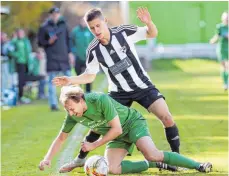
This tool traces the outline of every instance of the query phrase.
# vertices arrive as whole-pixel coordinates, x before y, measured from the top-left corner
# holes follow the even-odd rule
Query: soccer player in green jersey
[[[221,73],[224,85],[224,89],[227,90],[228,90],[228,36],[229,38],[228,31],[228,12],[224,12],[221,17],[222,23],[218,24],[217,23],[216,29],[217,27],[216,33],[210,41],[211,44],[216,43],[218,40],[217,51],[217,56],[220,63],[221,63],[222,69]]]
[[[212,167],[212,163],[200,163],[174,152],[165,152],[157,149],[152,140],[145,118],[136,110],[122,105],[109,96],[103,93],[94,93],[84,94],[80,87],[72,86],[64,86],[61,91],[60,100],[68,114],[66,119],[59,134],[53,142],[43,160],[41,161],[39,166],[40,170],[44,170],[45,165],[51,166],[51,161],[54,156],[59,150],[66,139],[69,133],[77,123],[79,123],[89,128],[98,134],[102,135],[103,137],[92,143],[84,141],[81,146],[82,150],[86,152],[91,151],[105,144],[106,144],[105,157],[108,161],[109,171],[112,174],[116,174],[137,173],[145,171],[149,168],[153,168],[157,167],[157,162],[162,162],[168,164],[197,170],[201,172],[210,172]],[[131,153],[132,146],[134,143],[144,156],[146,160],[136,162],[123,160],[128,153]]]

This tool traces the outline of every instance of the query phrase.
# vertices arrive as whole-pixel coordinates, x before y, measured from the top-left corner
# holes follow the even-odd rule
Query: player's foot
[[[228,89],[228,84],[225,84],[224,86],[224,90],[227,91]]]
[[[164,169],[165,170],[174,171],[172,172],[178,171],[178,168],[176,166],[172,166],[161,162],[157,162],[156,165],[157,169],[158,167],[160,171]]]
[[[208,162],[204,163],[201,163],[198,169],[196,169],[200,172],[207,172],[205,173],[210,172],[212,171],[212,164]]]
[[[64,173],[69,172],[78,167],[83,167],[86,161],[86,158],[84,159],[77,158],[72,161],[63,165],[59,170],[60,173]]]
[[[56,105],[52,105],[51,107],[51,111],[55,112],[53,111],[59,111],[59,109]]]

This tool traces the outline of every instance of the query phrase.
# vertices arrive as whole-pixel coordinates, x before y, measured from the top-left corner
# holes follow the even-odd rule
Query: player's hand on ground
[[[151,22],[151,16],[147,8],[143,7],[139,7],[137,10],[137,16],[141,21],[142,23],[147,24]]]
[[[96,147],[96,146],[95,142],[92,143],[84,141],[84,142],[81,143],[81,149],[85,152],[94,150]]]
[[[63,77],[55,77],[52,81],[53,84],[57,86],[65,86],[70,84],[70,78],[66,76],[61,76]]]
[[[42,172],[45,168],[45,166],[51,167],[51,161],[49,160],[42,160],[39,165],[39,168]]]

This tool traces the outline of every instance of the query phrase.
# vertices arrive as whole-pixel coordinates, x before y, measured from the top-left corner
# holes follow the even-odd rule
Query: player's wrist
[[[101,146],[100,139],[94,142],[93,143],[94,147],[97,148],[100,146]]]
[[[68,78],[67,86],[68,86],[72,85],[72,81],[71,78]]]

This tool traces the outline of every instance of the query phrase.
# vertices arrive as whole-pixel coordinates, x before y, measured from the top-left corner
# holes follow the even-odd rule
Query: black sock
[[[172,151],[172,152],[176,152],[179,153],[180,140],[179,137],[179,132],[177,127],[175,123],[174,126],[166,128],[165,129],[166,136],[167,140],[170,145],[170,147]]]
[[[94,142],[98,140],[100,136],[100,134],[95,133],[92,131],[89,132],[89,133],[85,138],[87,142]],[[79,153],[78,158],[83,159],[87,156],[89,152],[86,152],[82,151],[82,148]]]

